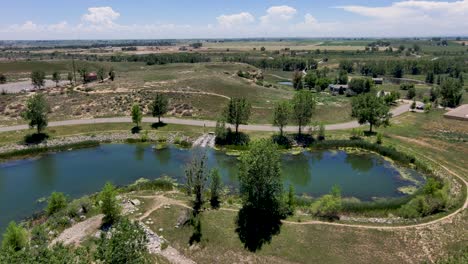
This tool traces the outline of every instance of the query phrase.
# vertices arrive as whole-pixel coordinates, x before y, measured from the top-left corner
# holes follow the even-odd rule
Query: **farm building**
[[[97,73],[93,72],[89,73],[88,73],[85,78],[86,82],[88,82],[97,81],[98,77],[97,78]]]
[[[329,87],[331,93],[336,94],[344,94],[348,89],[349,88],[348,85],[332,84],[330,84]]]
[[[372,78],[372,79],[374,83],[374,84],[378,85],[382,85],[383,83],[383,78]]]

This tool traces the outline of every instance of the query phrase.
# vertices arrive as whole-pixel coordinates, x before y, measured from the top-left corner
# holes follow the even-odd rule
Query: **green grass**
[[[170,209],[160,209],[149,216],[155,223],[150,227],[168,240],[170,244],[198,263],[226,263],[241,262],[248,259],[252,262],[261,263],[378,263],[405,262],[403,257],[395,252],[402,250],[398,236],[392,232],[369,230],[341,227],[333,227],[318,225],[292,225],[284,224],[279,235],[273,237],[271,244],[265,244],[261,250],[255,253],[245,250],[235,231],[235,224],[236,212],[220,210],[204,212],[202,216],[202,240],[197,250],[190,250],[188,243],[193,228],[187,226],[175,229],[174,224],[183,209],[172,205]],[[164,232],[158,232],[159,228],[163,228]],[[368,254],[374,251],[379,254]]]

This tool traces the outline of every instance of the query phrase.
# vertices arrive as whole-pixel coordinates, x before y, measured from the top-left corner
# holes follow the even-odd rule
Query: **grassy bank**
[[[33,147],[25,149],[12,151],[10,152],[0,153],[0,162],[3,161],[13,159],[18,159],[30,157],[39,155],[45,153],[65,151],[72,149],[76,150],[77,149],[96,147],[101,144],[97,141],[84,141],[76,143],[50,147]]]

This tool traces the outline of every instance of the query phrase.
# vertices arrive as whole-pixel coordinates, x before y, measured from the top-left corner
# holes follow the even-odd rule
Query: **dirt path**
[[[132,123],[131,117],[115,117],[113,118],[105,118],[85,119],[67,120],[63,121],[49,122],[48,126],[51,127],[78,125],[94,124],[117,123]],[[211,127],[216,127],[216,121],[208,120],[180,119],[176,118],[161,118],[161,121],[168,124],[172,124],[196,126]],[[278,131],[278,128],[271,125],[263,124],[255,125],[241,125],[240,129],[252,131],[264,131],[273,132]],[[342,130],[360,127],[361,125],[356,121],[349,122],[329,125],[324,126],[326,130]],[[405,103],[397,107],[391,111],[394,117],[398,116],[409,111],[409,104]],[[30,129],[28,125],[18,125],[14,126],[0,127],[0,132],[6,132]],[[143,119],[142,122],[147,123],[154,123],[159,122],[157,118],[148,117]],[[287,126],[283,128],[285,132],[295,132],[298,128],[295,126]],[[303,129],[307,131],[307,128]]]
[[[314,220],[311,221],[297,222],[283,220],[282,222],[285,224],[296,225],[325,225],[345,227],[356,228],[368,229],[381,230],[397,230],[413,228],[421,228],[425,227],[442,222],[451,218],[460,213],[464,210],[468,208],[468,188],[467,187],[467,192],[465,195],[465,201],[463,206],[450,214],[446,216],[424,223],[409,225],[380,226],[376,225],[350,224],[327,222]],[[170,205],[176,205],[191,209],[191,207],[184,203],[180,201],[170,198],[159,195],[154,196],[137,196],[137,198],[141,198],[154,199],[162,199],[158,202],[139,219],[141,220],[149,216],[150,214],[159,209],[165,204]],[[442,167],[454,176],[458,178],[468,187],[468,183],[468,182],[459,175],[445,167],[441,165]],[[228,208],[221,208],[220,210],[231,211],[236,212],[239,210]]]
[[[85,238],[91,235],[97,231],[101,225],[104,215],[100,214],[78,223],[65,230],[56,238],[51,242],[51,245],[55,245],[57,243],[61,242],[65,245],[71,244],[76,245],[80,244]]]

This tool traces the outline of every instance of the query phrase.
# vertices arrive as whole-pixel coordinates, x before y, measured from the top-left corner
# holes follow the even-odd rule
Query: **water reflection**
[[[374,160],[370,155],[361,153],[362,154],[358,154],[354,153],[352,154],[346,154],[346,158],[345,159],[346,163],[350,165],[352,169],[363,173],[369,172],[374,166]]]
[[[282,172],[285,178],[296,185],[302,186],[306,186],[311,184],[312,177],[312,173],[310,165],[311,160],[309,155],[302,154],[296,155],[287,155],[283,158],[282,163]]]
[[[34,163],[36,164],[37,178],[37,184],[45,186],[53,186],[56,180],[57,176],[57,170],[56,166],[57,166],[55,158],[55,154],[54,154],[41,158],[42,162]]]
[[[136,144],[135,147],[135,159],[139,161],[143,161],[144,159],[145,152],[147,147],[146,145],[138,144]]]

